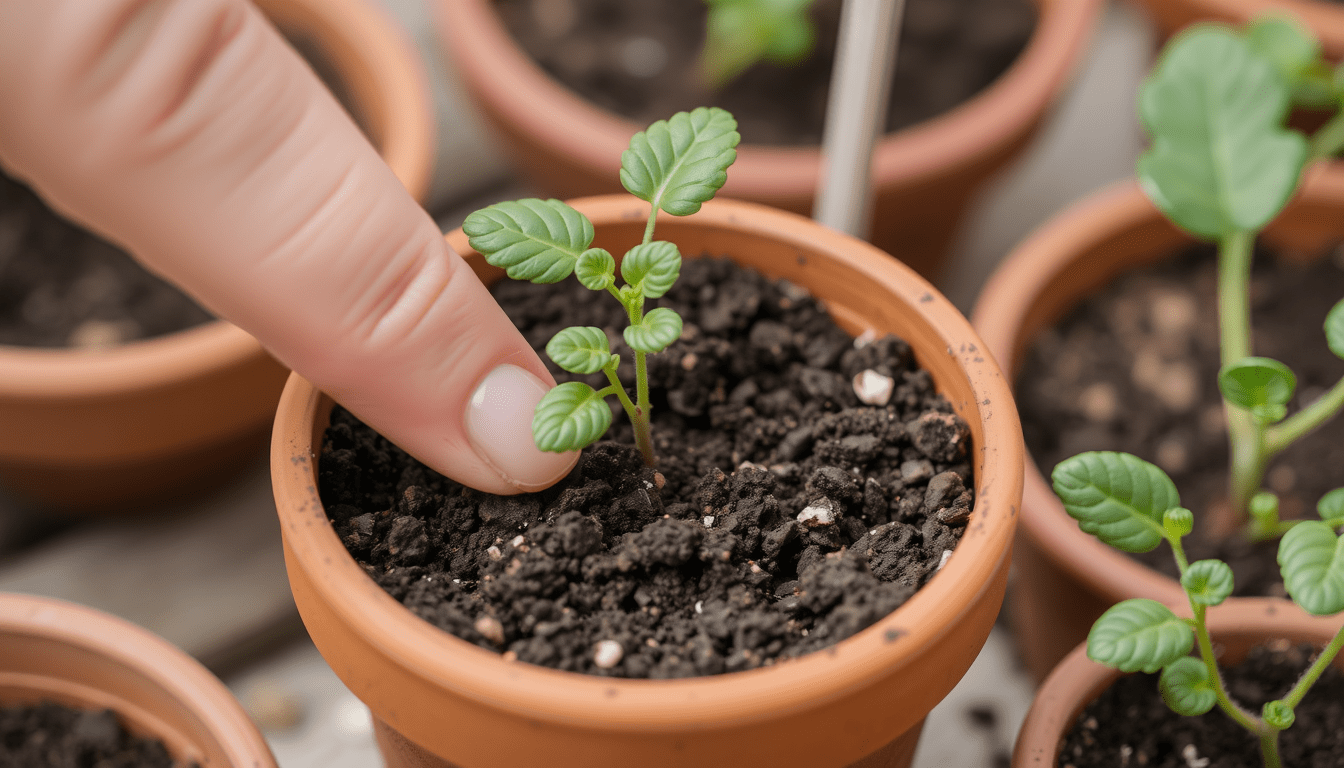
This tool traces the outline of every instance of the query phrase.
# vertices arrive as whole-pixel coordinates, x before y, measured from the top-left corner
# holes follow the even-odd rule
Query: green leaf
[[[1246,29],[1244,35],[1251,51],[1271,65],[1294,94],[1294,100],[1311,105],[1327,104],[1330,94],[1330,70],[1321,59],[1321,47],[1310,31],[1290,16],[1271,15],[1255,19]]]
[[[629,346],[638,352],[651,353],[660,352],[680,337],[683,326],[682,318],[672,309],[659,307],[652,310],[645,314],[640,323],[628,326],[624,332],[624,338]]]
[[[558,282],[571,274],[579,257],[589,246],[594,236],[593,225],[585,216],[561,201],[532,199],[502,202],[472,213],[462,225],[470,245],[484,256],[488,263],[505,269],[510,278],[541,283]]]
[[[1344,358],[1344,300],[1340,300],[1330,311],[1327,315],[1324,327],[1329,349],[1338,357]]]
[[[698,211],[702,203],[712,198],[726,180],[726,170],[736,159],[736,147],[740,140],[736,122],[731,114],[722,109],[701,107],[689,112],[679,112],[667,121],[659,121],[633,136],[628,149],[622,153],[620,179],[629,192],[672,215],[689,215]]]
[[[1208,559],[1192,562],[1181,578],[1181,583],[1192,602],[1207,606],[1219,605],[1232,593],[1234,586],[1234,576],[1232,570],[1225,562],[1214,559]]]
[[[1109,452],[1088,452],[1069,458],[1057,465],[1052,473],[1053,489],[1062,501],[1067,512],[1078,521],[1082,530],[1096,536],[1109,545],[1126,552],[1146,552],[1156,547],[1164,538],[1163,521],[1166,513],[1179,507],[1179,495],[1172,481],[1160,468],[1129,454]]]
[[[1142,671],[1151,674],[1189,653],[1194,644],[1194,635],[1189,625],[1161,603],[1147,599],[1130,599],[1111,607],[1094,624],[1087,638],[1087,654],[1092,660],[1128,673]]]
[[[1224,26],[1203,25],[1191,28],[1172,39],[1140,91],[1140,116],[1154,143],[1139,159],[1138,179],[1151,200],[1176,225],[1199,237],[1216,238],[1238,231],[1258,231],[1279,212],[1294,191],[1309,151],[1305,137],[1282,126],[1289,107],[1289,89],[1269,63],[1252,53],[1247,42]]]
[[[1293,526],[1281,539],[1277,558],[1286,589],[1291,598],[1310,614],[1321,616],[1330,615],[1344,611],[1344,539],[1336,535],[1330,526],[1318,521],[1302,521]]]
[[[555,335],[546,346],[546,352],[551,359],[564,370],[580,374],[591,374],[600,371],[610,363],[612,356],[606,334],[601,328],[590,327],[572,327],[564,329]]]
[[[699,59],[709,87],[717,89],[758,61],[764,59],[781,63],[793,63],[805,58],[815,45],[816,32],[806,11],[814,0],[707,0],[706,41]]]
[[[1338,520],[1344,517],[1344,487],[1331,490],[1323,495],[1317,505],[1317,512],[1323,520]]]
[[[1191,533],[1193,529],[1193,514],[1190,510],[1178,507],[1167,511],[1163,517],[1163,527],[1168,537],[1178,539]]]
[[[1159,688],[1162,698],[1169,708],[1178,714],[1188,716],[1197,716],[1207,713],[1216,705],[1217,695],[1206,665],[1200,660],[1190,656],[1184,656],[1168,664],[1163,670],[1159,682]]]
[[[580,254],[575,266],[575,274],[580,283],[591,290],[603,291],[614,284],[615,278],[615,259],[609,252],[601,248],[591,248]]]
[[[1291,727],[1295,721],[1295,714],[1293,708],[1287,702],[1280,700],[1272,700],[1264,704],[1262,708],[1262,718],[1266,724],[1278,730],[1285,730]]]
[[[552,452],[562,452],[583,448],[600,438],[610,426],[612,419],[611,410],[603,398],[586,383],[572,381],[560,384],[548,392],[537,405],[532,424],[535,443],[539,449]]]
[[[678,279],[682,261],[681,255],[674,243],[663,241],[653,241],[646,244],[637,245],[624,256],[621,263],[621,273],[626,282],[646,298],[657,298],[663,296]]]
[[[1247,357],[1222,367],[1218,375],[1218,384],[1223,396],[1229,403],[1249,411],[1257,418],[1265,422],[1279,421],[1286,415],[1287,405],[1292,399],[1296,385],[1296,377],[1286,365],[1273,359],[1261,357]]]

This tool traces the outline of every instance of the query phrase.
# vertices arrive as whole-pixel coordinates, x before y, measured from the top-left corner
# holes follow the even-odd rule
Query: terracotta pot
[[[350,557],[331,528],[316,491],[317,456],[333,402],[300,377],[292,376],[279,406],[272,446],[272,473],[292,591],[313,640],[335,672],[372,710],[388,766],[457,766],[475,768],[776,765],[815,768],[908,766],[924,716],[961,677],[987,638],[1003,594],[1020,490],[1021,435],[1005,382],[963,317],[925,281],[875,248],[789,213],[741,202],[713,201],[691,218],[660,217],[657,236],[677,243],[684,254],[730,254],[737,262],[805,287],[826,304],[841,326],[854,333],[868,328],[902,335],[959,414],[970,424],[975,444],[976,505],[965,536],[941,572],[911,600],[877,624],[829,649],[772,667],[711,677],[667,681],[607,679],[510,662],[419,620],[375,584]],[[573,202],[596,224],[596,245],[621,254],[641,239],[648,205],[628,196],[605,196]],[[501,277],[471,250],[459,229],[447,237],[487,282]]]
[[[1039,689],[1018,735],[1012,759],[1012,768],[1044,768],[1058,766],[1058,753],[1061,741],[1086,706],[1121,677],[1122,673],[1087,659],[1085,646],[1080,644],[1051,673]],[[1339,629],[1341,618],[1335,615],[1333,628],[1326,623],[1303,620],[1306,614],[1286,615],[1273,604],[1240,602],[1229,606],[1208,620],[1220,665],[1230,665],[1241,661],[1253,647],[1273,641],[1286,639],[1294,643],[1311,643],[1319,647],[1325,646]],[[1334,666],[1344,671],[1344,655],[1334,660]],[[1157,685],[1154,681],[1153,696],[1159,696]]]
[[[88,513],[136,509],[194,492],[228,477],[265,450],[274,409],[288,372],[243,331],[223,322],[104,350],[36,349],[0,345],[0,483],[43,507]],[[426,76],[409,40],[380,9],[364,0],[258,0],[258,6],[285,32],[312,40],[332,63],[387,162],[417,199],[425,195],[433,165],[433,126]]]
[[[987,179],[1025,147],[1046,112],[1065,87],[1089,40],[1102,0],[1041,0],[1039,22],[1027,48],[1008,71],[981,93],[949,112],[881,139],[873,158],[874,214],[870,240],[932,280],[938,276],[966,206]],[[476,104],[521,175],[543,193],[561,198],[623,191],[617,182],[621,152],[641,126],[589,103],[545,74],[512,39],[488,0],[438,0],[439,32]],[[786,148],[743,144],[721,195],[763,203],[809,216],[820,174],[821,156],[817,147]]]
[[[1133,182],[1126,182],[1094,195],[1061,213],[1018,246],[993,275],[977,301],[972,320],[994,357],[1014,377],[1034,336],[1124,271],[1175,255],[1192,240],[1167,222]],[[1045,471],[1029,459],[1026,463],[1021,527],[1015,544],[1013,593],[1008,605],[1026,667],[1039,680],[1076,645],[1084,640],[1093,621],[1112,605],[1126,598],[1145,597],[1180,607],[1187,603],[1179,584],[1082,532],[1052,491]],[[1314,168],[1298,197],[1264,234],[1268,242],[1307,245],[1344,237],[1344,183],[1337,174],[1325,174]],[[1272,605],[1285,614],[1306,613],[1280,598],[1233,598],[1212,612],[1243,601]]]
[[[264,739],[225,686],[200,664],[164,640],[121,619],[88,608],[48,598],[0,593],[0,707],[50,700],[78,708],[113,709],[132,733],[162,740],[170,753],[180,761],[195,760],[204,768],[273,768],[277,767]]]
[[[1337,60],[1344,56],[1344,7],[1327,0],[1135,0],[1156,23],[1161,33],[1166,36],[1191,23],[1203,20],[1221,21],[1242,25],[1263,14],[1274,12],[1291,14],[1308,26],[1321,41],[1328,57]]]

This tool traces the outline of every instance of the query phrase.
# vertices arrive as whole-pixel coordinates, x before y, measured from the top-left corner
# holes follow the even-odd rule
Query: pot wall
[[[298,376],[292,377],[277,415],[271,464],[291,584],[301,614],[318,648],[345,684],[373,710],[390,765],[457,765],[466,768],[521,768],[539,765],[596,767],[772,764],[810,768],[907,765],[923,716],[955,685],[985,641],[1002,599],[1020,489],[1020,430],[1004,381],[963,318],[925,282],[875,249],[798,217],[744,203],[715,201],[690,218],[660,217],[658,236],[676,242],[684,254],[725,253],[750,266],[806,287],[825,302],[846,330],[894,331],[909,341],[941,390],[973,429],[978,496],[968,531],[944,569],[908,603],[874,626],[830,649],[770,668],[704,678],[664,681],[604,679],[509,662],[418,620],[378,587],[350,558],[333,532],[315,490],[316,455],[332,403]],[[620,253],[640,240],[648,205],[626,195],[574,201],[597,225],[595,245]],[[472,254],[472,266],[489,281],[500,274]],[[448,239],[460,252],[471,253],[459,230]]]
[[[1041,0],[1039,25],[1018,61],[989,88],[946,114],[882,138],[873,157],[874,215],[870,240],[928,278],[937,278],[967,205],[984,183],[1027,144],[1045,113],[1066,86],[1089,41],[1102,0]],[[586,102],[544,73],[515,43],[491,7],[491,0],[439,0],[437,7],[440,35],[477,107],[518,170],[546,196],[563,197],[623,192],[618,180],[620,155],[640,126]],[[745,199],[809,216],[820,176],[821,158],[817,148],[788,148],[743,144],[721,196]]]
[[[1296,17],[1314,31],[1321,41],[1329,58],[1336,60],[1344,56],[1344,8],[1327,0],[1134,0],[1157,24],[1162,34],[1166,36],[1191,23],[1203,20],[1221,21],[1241,25],[1265,13],[1287,13]]]
[[[1133,182],[1124,182],[1095,195],[1066,210],[1019,245],[992,276],[977,302],[972,322],[1009,375],[1015,377],[1027,348],[1038,333],[1123,272],[1173,255],[1192,240],[1166,221]],[[1016,572],[1009,608],[1019,649],[1031,674],[1039,681],[1074,647],[1084,640],[1093,622],[1109,607],[1127,598],[1146,597],[1179,608],[1187,604],[1179,584],[1082,532],[1053,493],[1046,472],[1028,457],[1025,466],[1022,523],[1014,549]],[[1313,168],[1299,194],[1265,234],[1267,241],[1308,247],[1344,237],[1344,182],[1338,175]],[[1288,601],[1280,598],[1233,598],[1210,612],[1215,614],[1236,603],[1260,604],[1291,614],[1307,615]]]

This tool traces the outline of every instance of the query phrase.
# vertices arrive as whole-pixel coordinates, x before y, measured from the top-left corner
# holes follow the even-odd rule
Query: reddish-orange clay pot
[[[1175,255],[1192,240],[1166,221],[1133,182],[1125,182],[1080,202],[1052,219],[1015,249],[989,280],[974,309],[973,323],[1010,377],[1015,376],[1034,336],[1125,271]],[[1022,519],[1014,554],[1015,574],[1009,609],[1023,659],[1038,681],[1087,635],[1093,621],[1112,605],[1126,598],[1146,597],[1177,607],[1187,605],[1180,584],[1082,532],[1054,494],[1043,469],[1030,460],[1026,462]],[[1297,198],[1263,235],[1266,241],[1282,247],[1318,252],[1325,243],[1344,238],[1344,184],[1338,176],[1314,168]],[[1231,598],[1213,614],[1241,601],[1276,606],[1282,614],[1307,614],[1281,598]]]
[[[1123,673],[1087,659],[1085,645],[1080,645],[1067,655],[1040,687],[1017,737],[1012,760],[1013,768],[1052,768],[1058,765],[1060,741],[1072,727],[1084,708],[1121,677]],[[1293,643],[1310,643],[1319,648],[1329,643],[1344,620],[1338,615],[1333,618],[1334,626],[1317,621],[1306,621],[1306,613],[1285,615],[1275,604],[1242,602],[1229,605],[1209,619],[1209,626],[1220,665],[1226,666],[1242,661],[1252,648],[1275,641],[1287,640]],[[1344,656],[1337,656],[1333,665],[1344,671]],[[1154,680],[1153,696],[1160,695]]]
[[[0,346],[0,484],[45,508],[86,513],[133,510],[189,494],[229,477],[264,450],[275,406],[288,372],[244,332],[224,322],[213,322],[195,329],[100,350],[40,349]],[[382,10],[364,0],[258,0],[258,6],[286,33],[303,36],[319,47],[347,86],[354,105],[389,165],[417,199],[424,198],[433,165],[433,125],[426,75],[411,43]]]
[[[1169,35],[1188,24],[1204,20],[1225,22],[1242,25],[1261,15],[1272,13],[1284,13],[1294,16],[1312,30],[1321,41],[1328,57],[1336,60],[1344,56],[1344,6],[1325,0],[1135,0],[1155,22],[1163,35]]]
[[[340,678],[372,709],[388,766],[459,766],[463,768],[597,768],[772,765],[817,768],[909,766],[924,717],[961,677],[984,643],[1002,600],[1021,485],[1021,434],[1007,384],[964,318],[924,280],[877,249],[798,216],[745,202],[712,201],[693,217],[660,217],[657,237],[676,243],[684,254],[725,254],[744,265],[804,287],[824,303],[849,332],[892,332],[906,339],[941,391],[972,428],[977,499],[965,536],[943,569],[911,600],[875,625],[823,652],[752,671],[683,680],[635,680],[600,678],[511,662],[422,622],[377,586],[349,556],[331,528],[315,488],[320,442],[333,402],[300,377],[292,376],[278,411],[272,446],[272,472],[291,586],[311,638]],[[604,196],[572,203],[595,223],[597,245],[618,254],[640,242],[649,206],[629,196]],[[488,283],[502,276],[472,252],[459,229],[447,237]]]
[[[937,278],[968,203],[989,178],[1025,147],[1047,111],[1064,89],[1088,44],[1102,0],[1039,0],[1040,18],[1029,44],[1010,69],[978,95],[947,113],[882,138],[875,150],[872,167],[875,210],[870,240],[931,280]],[[641,126],[586,101],[547,75],[513,40],[488,0],[437,0],[440,35],[477,106],[519,172],[544,194],[563,198],[622,191],[617,181],[621,152]],[[817,147],[790,148],[743,144],[722,194],[809,215],[823,160]]]
[[[0,707],[50,700],[77,708],[114,710],[133,734],[160,739],[179,762],[196,761],[203,768],[277,768],[264,739],[226,687],[195,660],[160,638],[121,619],[88,608],[48,598],[0,593]]]

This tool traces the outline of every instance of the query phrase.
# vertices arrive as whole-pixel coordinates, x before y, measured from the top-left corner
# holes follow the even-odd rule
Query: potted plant
[[[886,136],[879,143],[873,158],[874,214],[870,240],[929,278],[937,276],[966,205],[985,181],[1025,146],[1082,55],[1101,4],[1093,0],[1039,3],[1039,21],[1026,50],[994,84],[962,105],[938,117]],[[522,174],[542,192],[562,198],[620,191],[615,185],[620,151],[640,126],[580,98],[545,74],[510,36],[489,0],[437,2],[439,32],[479,109]],[[750,145],[740,148],[739,160],[723,194],[809,215],[822,164],[819,148]]]
[[[530,261],[539,252],[517,223],[535,214],[584,237],[566,247],[585,287],[618,293],[623,305],[663,289],[662,252],[729,254],[734,262],[799,286],[821,301],[846,332],[899,333],[954,410],[969,426],[976,498],[962,537],[930,581],[891,614],[823,651],[747,671],[671,680],[624,679],[566,672],[527,664],[439,630],[391,597],[350,554],[330,522],[318,489],[320,445],[335,403],[297,375],[291,378],[277,415],[272,454],[273,479],[292,590],[313,640],[337,674],[373,710],[379,741],[389,765],[531,766],[543,762],[560,765],[736,765],[756,761],[823,766],[909,765],[923,718],[967,668],[985,640],[1001,600],[1019,489],[1020,437],[1001,377],[962,317],[924,281],[877,249],[788,213],[742,202],[704,201],[723,181],[714,164],[730,161],[732,143],[711,112],[678,116],[647,133],[654,145],[688,123],[717,137],[692,145],[704,178],[676,206],[632,180],[630,188],[666,211],[692,215],[656,218],[658,241],[643,243],[652,229],[649,204],[631,196],[606,196],[571,201],[521,201],[494,207],[469,218],[467,229],[488,251],[522,243],[499,262],[527,278],[547,277],[552,264]],[[569,347],[548,351],[565,366],[597,371],[578,358],[610,367],[606,339],[561,332]],[[503,276],[476,252],[461,229],[447,239],[488,284]],[[631,332],[661,336],[669,317],[630,309]],[[485,551],[492,558],[527,554],[527,535]],[[592,661],[599,668],[620,662],[621,648],[598,643]],[[501,625],[482,616],[472,636],[489,646]],[[592,391],[560,403],[588,421]],[[636,261],[619,269],[630,285],[617,290],[610,280],[619,252]],[[544,401],[533,424],[540,438],[546,433],[550,411]],[[712,530],[714,512],[688,523],[664,523]],[[561,384],[558,397],[582,389]],[[626,409],[644,411],[640,395]],[[640,133],[628,154],[639,156]],[[662,476],[649,473],[651,490]]]
[[[0,709],[50,702],[77,709],[114,711],[120,724],[135,736],[158,739],[179,765],[218,766],[232,768],[274,768],[276,764],[262,736],[224,685],[197,662],[167,642],[123,620],[84,607],[48,598],[0,593]]]
[[[1012,760],[1013,768],[1056,766],[1060,764],[1066,735],[1075,728],[1088,727],[1094,733],[1112,728],[1117,722],[1080,724],[1084,708],[1119,680],[1123,673],[1088,658],[1086,645],[1079,645],[1059,664],[1040,687],[1017,737]],[[1210,615],[1209,628],[1217,648],[1218,662],[1223,667],[1239,664],[1256,647],[1309,644],[1318,649],[1325,647],[1336,634],[1330,627],[1276,610],[1276,606],[1241,603]],[[1128,718],[1139,729],[1154,729],[1176,719],[1170,711],[1153,713],[1159,717],[1155,722],[1136,716]],[[1193,743],[1178,750],[1197,747],[1189,756],[1165,755],[1165,759],[1179,759],[1184,766],[1207,758],[1207,754]],[[1246,765],[1255,764],[1255,738],[1245,738]],[[1182,717],[1181,726],[1187,734],[1194,732],[1194,721]],[[1152,698],[1158,700],[1158,686],[1151,681],[1145,681]],[[1344,672],[1344,658],[1336,656],[1333,662],[1335,668]],[[1222,713],[1212,712],[1199,719],[1223,719]],[[1146,754],[1145,759],[1154,765],[1158,755]],[[1132,748],[1129,757],[1137,764],[1138,756]],[[1110,760],[1123,760],[1118,750]],[[1165,709],[1159,701],[1151,709]],[[1294,728],[1304,728],[1300,721]]]
[[[136,508],[198,490],[201,486],[230,476],[261,452],[286,371],[248,335],[227,323],[216,321],[158,337],[94,349],[0,347],[0,421],[7,425],[0,440],[0,481],[22,496],[49,508],[89,512]],[[419,199],[426,193],[432,166],[432,121],[425,75],[412,47],[383,12],[361,0],[330,2],[270,0],[258,4],[285,33],[320,52],[348,93],[351,106],[393,170]]]
[[[1305,140],[1278,127],[1287,109],[1286,85],[1226,28],[1207,27],[1174,39],[1170,52],[1192,39],[1197,56],[1167,54],[1144,91],[1144,117],[1158,134],[1156,149],[1139,163],[1145,189],[1163,204],[1160,213],[1135,185],[1124,183],[1068,210],[1019,247],[985,288],[974,316],[993,353],[1011,370],[1022,371],[1029,341],[1089,295],[1128,270],[1169,258],[1192,237],[1164,219],[1164,213],[1201,238],[1221,237],[1223,244],[1220,314],[1224,338],[1249,340],[1245,293],[1249,270],[1249,239],[1269,218],[1265,240],[1314,241],[1341,236],[1335,224],[1344,187],[1329,173],[1310,172],[1292,202],[1274,217],[1293,190],[1307,149]],[[1023,529],[1018,544],[1018,579],[1012,603],[1014,621],[1029,668],[1039,678],[1085,636],[1092,621],[1111,605],[1125,598],[1146,597],[1168,605],[1182,605],[1185,598],[1177,581],[1102,545],[1082,532],[1052,493],[1035,464],[1028,466],[1024,492]],[[1264,87],[1240,92],[1269,100],[1256,119],[1237,120],[1247,131],[1232,163],[1260,158],[1259,170],[1276,177],[1272,182],[1249,173],[1256,190],[1253,214],[1242,208],[1225,234],[1212,234],[1204,227],[1221,225],[1191,220],[1198,194],[1179,199],[1170,185],[1185,173],[1197,174],[1208,168],[1208,144],[1192,143],[1162,133],[1162,110],[1173,106],[1160,92],[1185,76],[1237,79],[1252,73]],[[1222,522],[1224,534],[1246,522],[1250,496],[1261,489],[1268,458],[1283,445],[1263,441],[1284,414],[1249,410],[1268,404],[1243,402],[1225,388],[1233,454],[1241,457],[1221,481],[1223,503],[1200,509],[1211,520]],[[1237,367],[1258,368],[1259,362],[1238,343],[1223,348],[1225,374],[1235,377]],[[1329,415],[1332,398],[1327,396],[1288,422],[1301,426],[1304,418]],[[1276,534],[1280,522],[1266,518],[1263,526],[1253,518],[1250,535]],[[1335,349],[1337,331],[1330,329],[1338,308],[1315,322],[1324,322],[1330,351]],[[1238,60],[1236,66],[1200,47],[1200,39]],[[1287,613],[1296,610],[1279,597],[1231,599],[1268,601]],[[1240,454],[1237,440],[1255,449]],[[1240,478],[1231,488],[1227,476]]]

